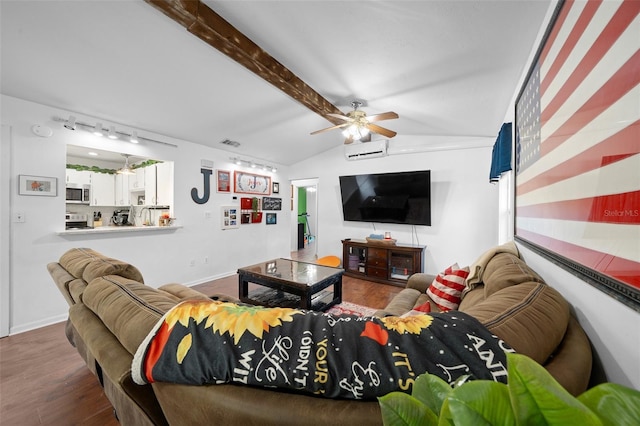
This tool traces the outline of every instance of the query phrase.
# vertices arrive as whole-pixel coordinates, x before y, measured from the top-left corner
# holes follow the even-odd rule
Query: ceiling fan
[[[397,133],[393,131],[372,123],[379,121],[399,118],[398,114],[394,112],[385,112],[371,116],[367,116],[365,112],[358,109],[362,104],[360,101],[352,101],[353,110],[348,112],[346,115],[332,113],[328,113],[327,115],[340,120],[344,120],[344,123],[325,128],[311,133],[312,135],[336,129],[343,129],[343,134],[345,137],[345,144],[349,144],[356,140],[370,140],[370,132],[376,133],[390,138],[394,137]]]

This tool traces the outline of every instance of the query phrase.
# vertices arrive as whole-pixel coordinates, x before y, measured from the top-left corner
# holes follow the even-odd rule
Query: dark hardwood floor
[[[96,378],[86,367],[81,357],[65,338],[64,322],[0,339],[0,426],[61,425],[118,425],[111,406],[104,394]],[[345,277],[343,281],[343,300],[375,308],[383,308],[402,288]],[[221,293],[238,297],[237,275],[234,275],[193,287],[206,294]]]

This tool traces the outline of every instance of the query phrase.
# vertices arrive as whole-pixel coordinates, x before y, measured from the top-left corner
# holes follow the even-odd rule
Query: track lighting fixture
[[[97,136],[103,136],[104,134],[103,132],[102,123],[99,122],[95,125],[93,134]]]
[[[118,136],[116,135],[115,126],[110,126],[109,128],[108,135],[107,135],[109,139],[117,139]]]
[[[266,164],[259,164],[254,161],[250,160],[244,160],[240,158],[236,157],[230,157],[230,160],[235,164],[239,166],[247,166],[253,168],[258,168],[264,171],[269,171],[273,173],[277,173],[277,169],[275,166],[271,166]]]
[[[76,121],[76,116],[69,116],[68,119],[57,117],[53,117],[53,120],[63,123],[64,128],[71,130],[75,130],[79,127],[98,136],[105,136],[105,130],[102,123],[99,122],[94,125]],[[177,145],[171,143],[160,141],[145,137],[139,137],[136,130],[129,133],[119,131],[113,126],[109,126],[107,136],[111,139],[117,139],[120,137],[133,143],[139,143],[140,141],[144,141],[156,143],[177,148]]]
[[[68,120],[65,121],[64,126],[66,128],[70,130],[76,130],[76,117],[71,115]]]

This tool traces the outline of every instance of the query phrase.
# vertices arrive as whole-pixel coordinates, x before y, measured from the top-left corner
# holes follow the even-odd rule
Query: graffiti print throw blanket
[[[427,372],[437,375],[450,383],[463,375],[471,375],[475,378],[506,382],[507,375],[505,351],[513,351],[505,343],[493,335],[473,317],[458,311],[401,317],[361,317],[349,315],[336,316],[320,312],[286,308],[268,308],[213,301],[186,301],[176,306],[164,315],[137,350],[132,367],[133,379],[140,384],[158,381],[197,385],[206,384],[235,383],[293,390],[331,398],[372,399],[392,391],[409,391],[417,375]]]

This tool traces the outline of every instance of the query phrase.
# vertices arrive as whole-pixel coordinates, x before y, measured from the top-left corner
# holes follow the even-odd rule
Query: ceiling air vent
[[[222,141],[219,143],[226,145],[234,147],[236,147],[236,148],[240,146],[240,143],[236,141],[233,141],[229,139],[226,139]]]

